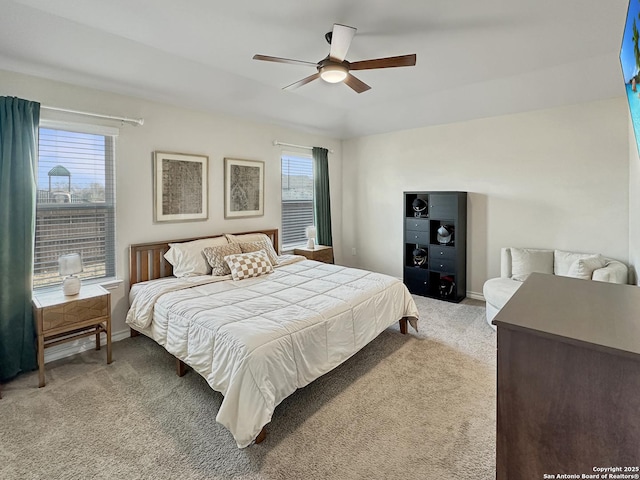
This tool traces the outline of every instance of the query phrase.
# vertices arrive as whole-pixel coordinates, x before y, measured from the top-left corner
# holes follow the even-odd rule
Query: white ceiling
[[[206,0],[0,0],[0,68],[133,96],[287,126],[339,138],[345,138],[621,96],[625,93],[618,59],[628,0],[325,0],[311,3],[298,0],[234,0],[225,2]],[[251,60],[256,53],[315,62],[327,56],[329,46],[323,38],[336,22],[358,28],[346,58],[350,61],[417,53],[417,66],[355,72],[372,89],[359,95],[343,84],[327,84],[320,79],[298,89],[283,91],[282,87],[316,72],[310,67]]]

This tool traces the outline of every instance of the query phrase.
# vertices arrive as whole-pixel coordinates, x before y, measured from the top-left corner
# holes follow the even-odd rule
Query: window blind
[[[84,279],[109,277],[115,275],[115,207],[114,136],[40,127],[39,137],[38,184],[36,206],[36,224],[34,262],[34,288],[62,283],[62,279],[58,274],[58,257],[63,254],[77,252],[82,256],[83,271],[79,276]]]
[[[305,245],[307,240],[305,233],[306,227],[314,224],[313,200],[313,161],[311,157],[304,156],[282,155],[282,224],[281,233],[283,250],[291,250],[294,246]]]

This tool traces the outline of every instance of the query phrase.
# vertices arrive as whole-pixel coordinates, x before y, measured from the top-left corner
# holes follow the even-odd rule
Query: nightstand
[[[294,249],[294,254],[299,255],[305,256],[307,259],[316,261],[321,262],[333,264],[334,262],[333,251],[333,247],[329,246],[316,245],[315,249],[311,249],[304,247],[299,247]]]
[[[85,337],[95,335],[96,350],[100,350],[100,333],[106,333],[107,357],[107,364],[112,363],[111,340],[111,316],[110,293],[100,285],[83,285],[78,295],[70,296],[65,296],[60,289],[43,292],[35,292],[32,300],[34,312],[38,342],[39,387],[45,386],[44,363],[44,349],[55,345]]]

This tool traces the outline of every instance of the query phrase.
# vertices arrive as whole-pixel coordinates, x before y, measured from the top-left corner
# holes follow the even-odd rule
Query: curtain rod
[[[274,139],[273,144],[275,146],[283,146],[294,147],[303,149],[312,150],[313,148],[314,147],[293,144],[281,142]],[[330,151],[328,152],[333,154],[335,152],[332,150],[327,150]]]
[[[140,118],[136,119],[132,118],[115,116],[88,112],[69,109],[60,108],[41,105],[42,110],[43,109],[62,112],[94,117],[100,118],[120,121],[124,123],[130,123],[136,126],[142,126],[144,123],[144,119]]]

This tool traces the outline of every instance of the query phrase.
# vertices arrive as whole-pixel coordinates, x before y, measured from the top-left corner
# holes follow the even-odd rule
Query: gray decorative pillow
[[[229,266],[233,280],[239,280],[252,277],[255,277],[272,272],[273,268],[266,253],[263,250],[254,252],[229,255],[224,257]]]
[[[225,256],[242,253],[242,251],[239,244],[230,243],[228,244],[204,248],[203,253],[212,269],[212,275],[215,276],[230,275],[230,271],[229,266],[225,260]]]
[[[245,242],[239,243],[240,246],[243,253],[248,253],[262,250],[265,251],[272,265],[278,265],[278,256],[269,239],[258,240],[260,241]]]

